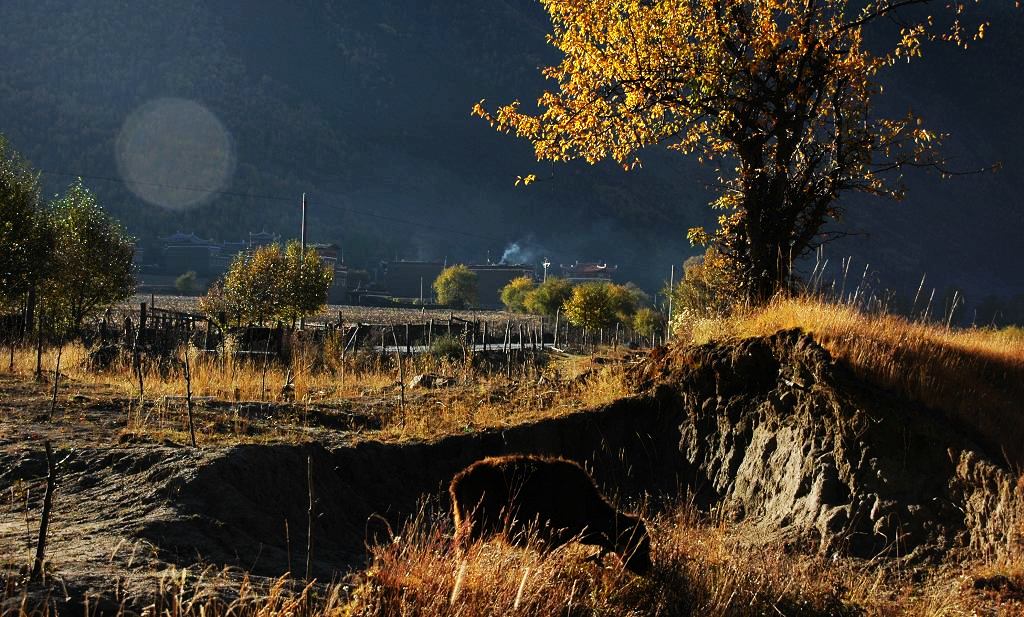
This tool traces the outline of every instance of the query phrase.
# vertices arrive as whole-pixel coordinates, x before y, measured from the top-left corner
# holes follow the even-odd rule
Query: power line
[[[135,185],[186,191],[230,197],[289,203],[295,203],[296,199],[292,197],[222,190],[152,182],[129,180],[110,176],[81,174],[46,170],[40,170],[41,174],[52,176],[76,178],[114,183],[128,186]],[[357,215],[384,221],[414,226],[421,230],[431,231],[440,235],[457,235],[475,239],[483,242],[505,244],[507,239],[474,233],[423,222],[363,210],[335,203],[328,203],[329,207]],[[315,191],[314,194],[346,198],[344,195],[327,191]]]

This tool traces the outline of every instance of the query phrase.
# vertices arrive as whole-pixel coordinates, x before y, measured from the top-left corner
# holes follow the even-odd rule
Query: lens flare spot
[[[185,209],[206,203],[229,184],[234,171],[235,159],[231,137],[219,119],[203,105],[190,100],[174,98],[163,98],[146,103],[131,114],[123,125],[116,142],[116,159],[121,177],[133,193],[148,203],[170,209]]]

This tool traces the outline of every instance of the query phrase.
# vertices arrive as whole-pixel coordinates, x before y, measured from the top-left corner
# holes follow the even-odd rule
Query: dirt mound
[[[312,459],[316,497],[314,575],[324,581],[364,563],[367,537],[381,538],[385,520],[395,531],[430,498],[428,507],[446,511],[445,487],[457,470],[486,456],[516,453],[558,455],[586,464],[605,492],[629,508],[631,499],[648,494],[675,496],[688,489],[705,508],[717,508],[766,532],[762,535],[830,553],[848,552],[858,556],[931,557],[964,550],[975,556],[997,556],[1020,545],[1022,491],[1000,452],[982,446],[974,428],[861,379],[800,331],[786,331],[767,338],[660,351],[639,367],[635,375],[644,393],[601,408],[507,429],[452,436],[428,443],[286,444],[194,449],[140,444],[57,452],[61,466],[48,552],[53,570],[94,590],[133,568],[152,572],[169,563],[230,565],[270,577],[305,568],[307,532],[307,460]],[[31,534],[26,534],[26,511],[38,512],[40,493],[0,501],[0,551],[31,553]],[[39,448],[32,451],[0,450],[0,493],[15,495],[21,480],[39,479],[46,467]]]
[[[314,574],[324,581],[366,562],[365,541],[385,536],[387,524],[398,534],[404,521],[432,496],[429,507],[446,510],[446,486],[457,471],[486,456],[514,453],[530,453],[566,456],[587,465],[610,494],[627,501],[648,491],[674,491],[680,460],[676,452],[678,418],[669,403],[655,395],[625,399],[601,409],[506,429],[453,436],[430,443],[385,443],[369,441],[342,447],[282,444],[200,449],[133,444],[113,448],[58,451],[57,459],[66,460],[61,469],[49,552],[55,569],[74,578],[85,579],[101,563],[105,572],[140,563],[136,543],[158,562],[188,566],[197,562],[240,567],[257,574],[272,576],[305,570],[308,502],[307,461],[311,458],[318,515],[314,525]],[[0,452],[0,491],[7,491],[21,479],[39,478],[46,470],[41,451]],[[26,552],[32,547],[25,539],[25,525],[8,502],[0,505],[0,548],[8,542]],[[38,511],[38,496],[33,495],[32,511]]]
[[[773,535],[816,544],[821,551],[845,551],[858,556],[930,556],[964,548],[983,555],[999,554],[1017,543],[1021,495],[1001,453],[982,449],[975,427],[952,421],[941,411],[921,407],[861,379],[800,330],[790,330],[765,338],[662,351],[641,367],[636,376],[643,387],[666,383],[675,391],[680,406],[679,451],[687,466],[684,477],[705,507],[719,507],[734,518],[750,520]],[[1005,444],[1005,448],[1019,449],[1022,444]]]

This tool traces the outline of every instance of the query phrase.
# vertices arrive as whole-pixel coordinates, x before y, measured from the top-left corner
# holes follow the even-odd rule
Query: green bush
[[[532,278],[527,276],[522,276],[512,280],[502,288],[500,296],[502,302],[509,311],[518,312],[526,312],[526,308],[525,303],[526,299],[536,288],[535,284]]]
[[[455,337],[446,334],[433,339],[429,348],[430,354],[439,360],[444,359],[451,361],[457,361],[462,359],[464,355],[464,350],[460,340]]]
[[[438,303],[458,308],[464,308],[475,306],[477,302],[477,275],[466,266],[461,264],[457,264],[446,268],[439,274],[432,285]]]

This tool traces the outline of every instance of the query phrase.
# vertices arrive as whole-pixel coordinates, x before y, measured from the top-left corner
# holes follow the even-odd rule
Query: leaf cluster
[[[606,282],[588,282],[573,287],[571,296],[565,301],[563,308],[567,319],[574,325],[592,329],[609,327],[618,322],[632,325],[634,316],[647,299],[641,290],[630,284],[622,285]]]
[[[538,285],[530,277],[519,277],[509,282],[501,291],[501,300],[508,310],[552,317],[561,309],[565,302],[572,294],[572,284],[563,278],[551,276]]]
[[[223,280],[214,284],[200,303],[201,310],[216,319],[220,314],[248,323],[264,323],[271,320],[295,321],[304,316],[316,313],[326,305],[328,292],[333,280],[333,270],[321,260],[315,249],[309,248],[303,253],[299,241],[292,240],[283,248],[277,244],[263,246],[250,253],[242,253],[236,256]]]
[[[442,270],[432,285],[437,302],[441,304],[458,308],[464,308],[476,306],[478,298],[477,275],[463,264],[456,264]]]
[[[37,309],[44,313],[49,330],[69,335],[81,325],[82,321],[99,310],[129,297],[134,289],[132,265],[134,242],[114,219],[98,204],[94,194],[78,180],[69,187],[65,194],[45,205],[40,198],[38,175],[0,136],[0,278],[0,308],[9,310],[24,308],[29,315]]]

